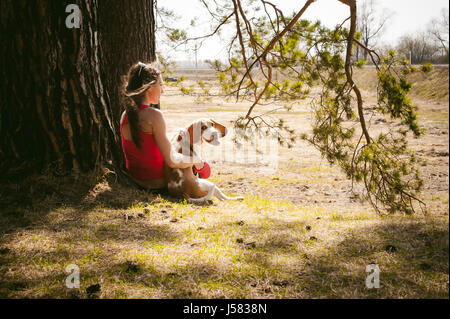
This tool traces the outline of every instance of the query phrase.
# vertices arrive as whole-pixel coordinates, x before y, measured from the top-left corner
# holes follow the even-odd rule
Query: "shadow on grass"
[[[120,211],[140,202],[158,201],[160,196],[111,182],[96,189],[97,181],[66,179],[55,185],[54,180],[31,181],[20,186],[3,185],[1,196],[6,199],[1,208],[0,220],[2,233],[1,244],[8,244],[14,237],[12,233],[19,229],[51,230],[51,239],[56,243],[47,250],[41,246],[26,245],[12,251],[0,249],[0,297],[37,297],[86,298],[85,288],[99,282],[102,286],[100,297],[112,298],[132,296],[142,298],[162,297],[167,298],[279,298],[448,298],[448,278],[449,238],[448,223],[426,219],[386,218],[369,225],[363,223],[349,229],[348,224],[355,221],[349,216],[333,222],[332,231],[339,233],[329,240],[324,225],[326,218],[311,223],[313,230],[307,230],[305,220],[285,221],[275,214],[263,224],[248,222],[241,226],[226,220],[202,231],[208,233],[226,233],[237,226],[242,231],[243,243],[234,242],[233,249],[241,253],[242,257],[238,262],[244,265],[242,272],[229,260],[220,261],[216,265],[198,260],[165,269],[157,269],[148,261],[136,261],[137,267],[128,267],[126,251],[134,246],[165,244],[183,240],[182,235],[172,230],[168,225],[153,225],[135,217],[126,226]],[[66,277],[63,267],[75,261],[82,270],[82,286],[78,294],[65,288],[64,281]],[[366,266],[374,261],[380,268],[380,289],[366,289]],[[99,221],[90,219],[88,212],[96,208],[107,210]],[[47,214],[60,209],[64,218],[47,220]],[[59,248],[59,244],[71,244],[75,238],[77,243]],[[16,271],[14,275],[8,275],[9,267]],[[135,293],[138,288],[143,290],[142,295]],[[386,249],[390,245],[395,249]],[[93,247],[99,247],[98,253]]]
[[[165,192],[159,193],[155,191],[145,190],[131,183],[119,183],[115,177],[114,173],[109,173],[103,177],[103,181],[90,175],[58,177],[52,176],[33,176],[23,180],[15,181],[2,180],[0,184],[0,234],[12,233],[16,230],[31,227],[37,223],[45,221],[45,216],[50,212],[57,210],[71,208],[74,212],[73,220],[81,219],[85,213],[95,208],[112,209],[126,209],[139,203],[146,203],[158,201],[162,199],[172,202],[178,201]]]
[[[126,211],[134,206],[160,202],[164,200],[171,202],[177,201],[165,193],[160,194],[130,185],[118,183],[112,173],[100,180],[88,175],[73,177],[33,176],[15,183],[3,180],[0,186],[0,298],[28,296],[33,297],[78,297],[64,287],[64,279],[67,275],[63,268],[75,261],[88,270],[84,274],[85,278],[97,277],[115,267],[117,255],[132,246],[149,242],[153,244],[164,244],[172,242],[179,237],[168,225],[153,225],[145,222],[146,218],[140,218],[136,216],[128,216]],[[47,273],[50,268],[55,275],[40,276],[41,273]],[[51,245],[42,244],[42,240],[51,240]],[[21,270],[13,275],[7,272]],[[101,246],[109,242],[115,245]]]
[[[218,269],[214,266],[200,263],[192,263],[179,267],[175,270],[157,270],[151,266],[131,261],[118,262],[113,253],[101,255],[101,260],[79,265],[80,273],[80,289],[70,289],[66,287],[66,279],[68,275],[62,267],[58,267],[50,275],[37,273],[29,274],[3,279],[0,288],[0,298],[102,298],[121,298],[125,297],[142,298],[207,298],[206,294],[201,292],[202,283],[207,287],[209,282],[220,282],[222,279]],[[97,284],[101,286],[99,293],[91,295],[87,293],[86,288]],[[61,261],[63,257],[60,253],[57,262],[61,265],[68,265],[70,260]],[[15,257],[11,255],[8,257],[0,256],[0,261],[5,262],[11,261]],[[148,289],[160,290],[153,293],[148,291]],[[136,291],[140,289],[146,290],[141,294]],[[57,258],[55,253],[52,259]],[[219,294],[218,298],[225,297]],[[70,253],[72,260],[74,256]],[[192,284],[195,282],[200,284]]]

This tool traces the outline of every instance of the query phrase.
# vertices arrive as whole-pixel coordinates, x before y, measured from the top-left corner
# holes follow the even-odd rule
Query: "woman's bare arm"
[[[192,157],[186,156],[176,152],[172,147],[170,142],[166,134],[166,126],[164,118],[161,111],[155,109],[154,112],[151,112],[151,124],[153,128],[153,134],[157,145],[162,154],[163,157],[169,167],[174,168],[186,168],[196,164],[201,166],[203,162],[199,157]]]

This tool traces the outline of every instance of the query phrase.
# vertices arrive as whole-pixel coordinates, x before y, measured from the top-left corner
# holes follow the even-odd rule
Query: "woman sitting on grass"
[[[197,157],[190,157],[174,152],[166,134],[166,124],[162,113],[158,108],[159,98],[163,92],[161,75],[159,70],[151,65],[140,62],[131,67],[127,76],[124,88],[124,94],[126,98],[126,108],[121,117],[120,126],[122,146],[125,156],[127,173],[138,185],[150,189],[163,189],[167,187],[163,171],[164,160],[170,168],[186,168],[193,165],[200,171],[205,166],[203,161]]]

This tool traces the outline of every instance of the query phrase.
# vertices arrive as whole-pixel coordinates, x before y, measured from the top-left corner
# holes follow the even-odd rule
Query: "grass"
[[[73,181],[66,179],[59,188],[65,201],[62,205],[54,196],[30,206],[14,205],[2,210],[1,266],[2,284],[0,290],[0,298],[88,298],[85,288],[98,283],[102,286],[98,298],[373,298],[448,298],[448,216],[414,217],[393,216],[381,218],[369,210],[337,210],[321,206],[307,207],[284,200],[274,200],[261,196],[246,195],[244,202],[217,202],[208,206],[196,206],[116,184],[107,178],[92,184],[90,189],[82,186],[74,193]],[[375,261],[381,269],[381,289],[371,290],[365,287],[365,267]],[[64,270],[70,263],[79,266],[81,275],[81,286],[79,290],[66,288],[64,284],[67,275]],[[386,252],[386,245],[395,245],[397,252]],[[51,187],[53,182],[50,178],[42,189]],[[64,195],[72,192],[72,202]],[[21,223],[20,218],[28,219],[26,224]],[[24,187],[34,184],[31,180]]]
[[[413,85],[411,91],[411,97],[418,98],[423,100],[444,101],[449,102],[449,71],[448,66],[437,66],[431,71],[427,73],[416,72],[409,75],[407,78]],[[360,69],[355,69],[355,73],[354,78],[357,85],[361,88],[368,91],[376,91],[376,72],[375,68],[368,67]]]

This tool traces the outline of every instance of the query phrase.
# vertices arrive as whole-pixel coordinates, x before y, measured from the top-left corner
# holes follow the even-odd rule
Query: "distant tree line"
[[[421,31],[417,31],[405,34],[394,44],[382,44],[378,43],[382,40],[382,35],[389,21],[392,16],[392,12],[387,9],[380,8],[375,1],[371,0],[360,4],[357,24],[361,43],[368,48],[372,49],[376,48],[381,53],[386,54],[391,50],[397,51],[400,57],[404,57],[412,64],[420,64],[428,62],[436,64],[449,64],[449,17],[448,8],[442,8],[439,16],[432,19],[427,23]],[[367,59],[367,51],[358,47],[354,58],[357,60],[365,58],[369,64],[371,59]]]

